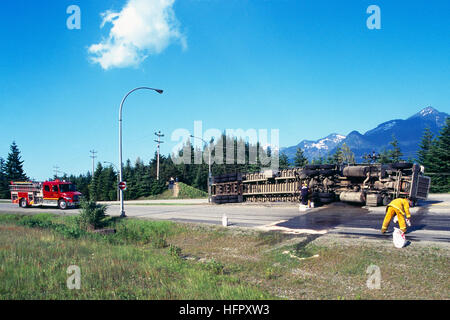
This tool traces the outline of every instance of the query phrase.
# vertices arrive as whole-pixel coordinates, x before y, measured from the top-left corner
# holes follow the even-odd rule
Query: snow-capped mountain
[[[338,145],[347,137],[336,133],[332,133],[326,137],[315,141],[308,140],[304,140],[295,146],[293,146],[286,148],[281,148],[280,151],[286,154],[289,159],[293,159],[299,146],[303,151],[305,156],[309,159],[320,158],[321,156],[325,156]]]
[[[298,147],[302,148],[306,157],[311,160],[322,156],[326,157],[328,153],[333,154],[337,147],[345,143],[355,154],[356,161],[362,161],[361,157],[365,154],[373,151],[380,152],[384,149],[390,149],[390,143],[394,134],[397,139],[400,147],[405,159],[412,158],[416,158],[419,145],[421,139],[424,131],[427,126],[436,136],[445,123],[445,119],[450,116],[446,112],[441,112],[430,106],[428,106],[407,119],[395,119],[382,123],[375,128],[367,131],[366,133],[362,134],[357,131],[350,132],[347,136],[336,134],[332,134],[322,139],[315,141],[302,140],[298,145],[286,148],[281,148],[281,152],[284,152],[292,161]]]

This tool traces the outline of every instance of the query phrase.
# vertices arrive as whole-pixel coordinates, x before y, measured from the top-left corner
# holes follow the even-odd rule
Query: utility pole
[[[61,171],[57,170],[60,168],[57,166],[53,166],[53,167],[55,174],[56,180],[58,177],[58,173]]]
[[[161,141],[161,137],[164,137],[164,134],[161,134],[161,131],[158,131],[158,133],[155,132],[155,134],[158,138],[158,140],[154,140],[156,143],[157,141],[157,180],[159,180],[159,166],[160,148],[160,143],[164,143],[165,142]]]
[[[90,156],[92,159],[92,180],[94,177],[94,172],[95,158],[98,157],[94,155],[98,152],[96,151],[92,150],[89,152],[93,154]]]

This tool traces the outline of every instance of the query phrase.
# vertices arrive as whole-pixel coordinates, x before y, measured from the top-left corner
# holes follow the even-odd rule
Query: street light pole
[[[211,144],[208,148],[209,153],[208,160],[208,202],[211,203],[211,184],[212,180],[211,171]],[[202,140],[206,145],[208,143],[203,139],[202,138],[191,135],[190,136],[190,137],[200,139],[198,140]]]
[[[164,90],[146,87],[139,87],[133,89],[126,94],[122,100],[120,105],[119,112],[119,169],[120,167],[119,174],[119,180],[122,181],[123,174],[122,169],[123,165],[122,156],[122,113],[123,105],[126,99],[132,92],[143,89],[156,91],[157,93],[162,94]],[[124,209],[124,207],[123,190],[120,190],[120,217],[126,217]]]

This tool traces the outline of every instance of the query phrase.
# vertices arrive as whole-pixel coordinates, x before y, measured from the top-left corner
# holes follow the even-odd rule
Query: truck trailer
[[[345,165],[321,164],[278,170],[269,170],[253,173],[231,173],[214,176],[212,182],[212,201],[217,204],[226,203],[253,202],[300,202],[300,188],[305,182],[309,189],[310,200],[319,204],[326,204],[336,201],[351,202],[371,206],[386,205],[393,199],[401,197],[409,199],[413,207],[419,199],[425,200],[428,196],[431,179],[424,175],[424,167],[417,164],[400,162],[391,164],[357,164]]]

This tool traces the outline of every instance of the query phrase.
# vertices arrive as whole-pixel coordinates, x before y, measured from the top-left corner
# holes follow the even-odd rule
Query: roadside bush
[[[82,201],[80,204],[80,214],[78,217],[78,225],[81,230],[90,230],[99,228],[104,225],[104,220],[106,217],[106,213],[107,206],[98,204],[94,201]]]
[[[169,251],[170,255],[176,257],[180,257],[182,249],[178,247],[178,246],[170,244],[169,249]]]
[[[205,264],[205,268],[214,274],[218,275],[224,273],[224,265],[214,259],[212,259]]]

